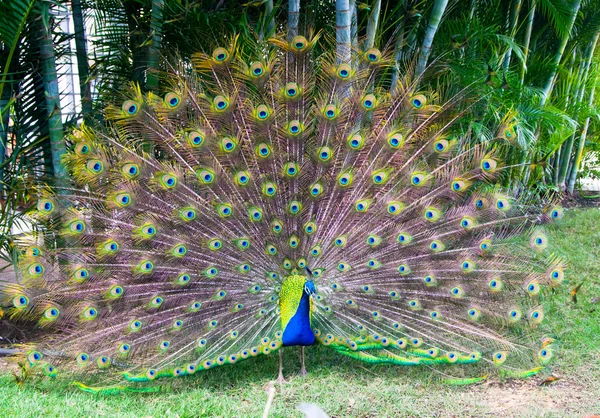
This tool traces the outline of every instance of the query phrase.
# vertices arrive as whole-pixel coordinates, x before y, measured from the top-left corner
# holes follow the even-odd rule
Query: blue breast
[[[284,346],[291,346],[295,345],[306,346],[314,344],[315,340],[315,337],[310,326],[310,302],[308,294],[303,294],[300,303],[296,312],[287,325],[283,333],[282,340]]]

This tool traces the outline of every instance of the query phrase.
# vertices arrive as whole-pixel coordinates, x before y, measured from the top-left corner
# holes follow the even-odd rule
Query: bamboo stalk
[[[438,29],[439,25],[448,3],[448,0],[435,0],[427,28],[425,32],[425,36],[422,44],[419,59],[416,68],[416,76],[420,76],[424,71],[427,65],[435,35]]]
[[[535,16],[536,8],[536,0],[531,0],[531,10],[529,11],[523,45],[524,43],[524,58],[520,70],[520,85],[523,85],[525,76],[527,60],[529,56],[530,48],[530,44],[533,25]]]
[[[54,176],[58,185],[62,184],[67,178],[67,171],[62,162],[62,158],[66,151],[63,128],[60,102],[58,80],[56,68],[56,59],[53,47],[52,30],[52,16],[49,9],[49,2],[42,2],[40,5],[39,39],[40,55],[40,59],[42,66],[45,100],[48,119],[47,120],[48,131],[50,142],[50,149]]]
[[[366,38],[364,42],[364,50],[366,51],[374,46],[375,37],[378,29],[379,21],[381,6],[381,0],[375,0],[375,2],[367,23],[367,27],[366,31],[367,33]]]
[[[542,99],[541,106],[544,106],[550,95],[553,89],[559,65],[568,42],[580,7],[581,1],[579,0],[575,0],[572,6],[572,15],[568,30],[560,40],[558,48],[552,61],[552,69],[548,75],[548,76],[542,90]]]
[[[83,118],[87,121],[91,117],[92,111],[92,99],[89,78],[89,65],[87,51],[87,44],[85,34],[84,21],[81,3],[81,0],[71,0],[71,5],[73,20],[75,41],[75,45],[80,91],[81,102]]]
[[[146,85],[147,89],[155,93],[158,93],[159,75],[159,69],[160,49],[162,38],[163,16],[164,0],[152,0],[151,18],[150,29],[152,41],[148,50],[148,64],[146,74]]]
[[[574,98],[574,104],[582,103],[590,68],[598,38],[598,33],[596,33],[587,48],[585,57],[579,72],[578,77],[579,85]],[[568,171],[571,160],[572,151],[575,140],[575,134],[572,134],[566,142],[563,151],[558,178],[558,186],[564,191],[566,187],[566,182],[568,175]]]
[[[587,116],[584,123],[579,140],[574,160],[572,166],[567,187],[568,193],[573,193],[578,174],[583,156],[590,120],[590,116]],[[594,103],[594,97],[596,85],[599,79],[598,75],[596,75],[589,95],[588,106],[591,107]],[[596,33],[594,40],[594,49],[598,41],[599,33]]]
[[[265,27],[266,33],[266,37],[269,37],[273,35],[275,28],[275,19],[273,5],[273,0],[265,0],[265,16],[266,22]],[[264,32],[260,38],[264,38],[265,34]]]
[[[358,18],[357,13],[356,0],[349,0],[351,15],[351,41],[352,49],[354,50],[358,49]]]
[[[508,36],[514,40],[516,32],[518,19],[519,15],[522,5],[522,0],[514,0],[511,9],[508,25]],[[509,47],[504,56],[503,67],[504,71],[508,71],[511,59],[512,49]]]
[[[294,37],[298,35],[298,30],[300,7],[300,0],[288,0],[288,40],[291,41]]]
[[[349,0],[336,0],[336,59],[338,63],[350,63],[351,55],[351,35],[350,31],[351,27],[351,17]]]

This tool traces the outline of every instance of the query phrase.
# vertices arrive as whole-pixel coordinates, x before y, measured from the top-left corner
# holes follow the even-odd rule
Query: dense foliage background
[[[423,74],[422,88],[441,92],[456,91],[468,87],[480,100],[458,125],[474,141],[490,141],[498,137],[498,127],[507,123],[514,124],[517,136],[500,147],[509,167],[503,181],[516,194],[574,193],[579,177],[597,174],[581,160],[594,161],[600,148],[598,110],[594,95],[600,74],[597,47],[600,30],[600,1],[596,0],[306,0],[250,0],[246,3],[230,0],[206,1],[170,0],[3,0],[0,4],[0,196],[0,239],[3,257],[10,260],[10,228],[21,221],[20,212],[29,205],[28,185],[43,176],[50,185],[68,181],[68,174],[60,160],[69,146],[67,134],[70,127],[83,121],[92,125],[102,125],[102,109],[133,81],[145,91],[159,91],[159,76],[163,56],[189,57],[195,51],[210,51],[236,34],[242,39],[265,38],[288,30],[292,33],[323,30],[339,43],[350,43],[356,50],[373,46],[393,52],[397,64],[389,76],[390,86],[407,71]],[[66,115],[60,76],[69,73],[77,88],[78,104]],[[75,69],[75,77],[65,69],[69,62]]]

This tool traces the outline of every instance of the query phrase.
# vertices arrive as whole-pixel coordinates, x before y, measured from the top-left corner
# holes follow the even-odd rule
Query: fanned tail
[[[347,356],[370,363],[417,366],[484,365],[475,377],[449,378],[456,384],[476,383],[498,366],[504,375],[526,377],[552,358],[552,347],[537,331],[544,317],[542,303],[547,293],[564,279],[563,261],[544,254],[548,242],[529,209],[502,192],[494,183],[504,168],[496,146],[518,134],[509,118],[491,143],[475,141],[469,129],[461,126],[461,117],[474,108],[467,89],[452,94],[417,89],[418,83],[408,75],[395,86],[389,86],[390,53],[375,48],[353,52],[353,64],[337,62],[329,39],[318,34],[311,37],[295,36],[289,43],[281,37],[243,44],[237,39],[210,54],[197,54],[190,63],[174,64],[163,76],[164,95],[142,94],[136,86],[126,93],[121,107],[110,107],[105,114],[112,124],[102,133],[84,126],[72,134],[73,147],[65,160],[75,185],[54,192],[41,185],[32,217],[46,225],[44,233],[25,242],[19,264],[21,283],[3,287],[0,298],[8,317],[53,330],[27,353],[27,364],[52,376],[97,372],[135,382],[182,376],[280,349],[283,331],[280,298],[284,278],[310,270],[317,288],[313,300],[312,327],[318,341]],[[76,384],[82,389],[99,394],[125,390],[119,385],[100,388]],[[540,218],[559,219],[563,210],[550,206]],[[318,57],[313,53],[320,37],[326,52]],[[529,233],[529,247],[517,236]]]

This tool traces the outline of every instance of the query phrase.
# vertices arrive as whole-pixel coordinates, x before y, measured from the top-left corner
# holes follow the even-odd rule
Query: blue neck
[[[314,334],[310,326],[310,296],[304,292],[297,310],[288,323],[283,333],[282,340],[284,346],[290,346],[295,345],[306,346],[314,344],[315,340]]]

